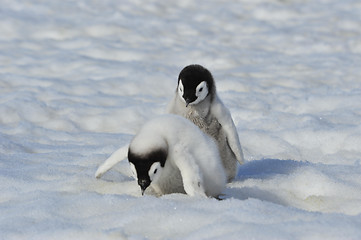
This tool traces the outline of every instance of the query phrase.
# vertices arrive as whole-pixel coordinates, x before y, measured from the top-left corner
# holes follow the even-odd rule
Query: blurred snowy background
[[[238,0],[182,1],[98,0],[88,1],[0,0],[0,239],[268,239],[361,239],[361,2],[357,0],[325,0],[319,1],[297,0]],[[126,162],[119,164],[98,181],[93,177],[96,169],[114,150],[127,143],[146,120],[164,111],[175,90],[178,73],[185,66],[194,63],[202,64],[213,73],[220,97],[231,112],[238,130],[246,161],[240,168],[237,179],[226,188],[227,200],[198,199],[179,194],[160,197],[140,197],[139,188],[131,177]]]

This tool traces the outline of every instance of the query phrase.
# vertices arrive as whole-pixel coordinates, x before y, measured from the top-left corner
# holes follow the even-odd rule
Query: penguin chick
[[[159,196],[172,193],[185,193],[191,196],[205,196],[216,197],[222,193],[226,183],[226,177],[224,169],[222,165],[218,150],[214,140],[202,132],[192,123],[182,117],[170,114],[158,117],[148,122],[143,126],[130,143],[128,154],[129,163],[133,173],[137,180],[143,194],[149,194]]]
[[[168,113],[180,115],[190,120],[204,132],[216,140],[219,151],[226,173],[228,182],[233,180],[237,172],[237,161],[242,165],[244,161],[243,153],[236,128],[229,111],[224,105],[217,95],[214,80],[212,74],[205,68],[200,65],[188,65],[179,73],[178,82],[176,93],[166,109]]]

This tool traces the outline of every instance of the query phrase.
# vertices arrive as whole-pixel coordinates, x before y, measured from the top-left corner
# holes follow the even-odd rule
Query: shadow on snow
[[[223,199],[231,198],[235,198],[241,200],[245,200],[251,198],[257,199],[274,203],[286,206],[290,205],[286,201],[278,196],[274,193],[260,188],[256,186],[239,186],[245,181],[250,179],[261,180],[265,180],[273,178],[279,175],[287,175],[291,174],[299,168],[310,164],[306,162],[302,162],[291,160],[267,159],[262,159],[248,162],[239,167],[237,176],[233,182],[228,185],[225,191],[225,195]]]

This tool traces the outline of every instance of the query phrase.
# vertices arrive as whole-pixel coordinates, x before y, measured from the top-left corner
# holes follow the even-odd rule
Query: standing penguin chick
[[[216,140],[222,161],[224,167],[226,171],[227,179],[229,182],[233,180],[237,172],[237,161],[242,165],[244,161],[243,154],[239,140],[238,134],[230,113],[221,101],[217,95],[214,80],[211,73],[205,68],[199,65],[189,65],[182,70],[179,75],[176,93],[174,97],[168,106],[167,112],[180,115],[190,120],[204,132]]]
[[[132,170],[144,195],[144,193],[158,196],[173,193],[186,193],[191,196],[207,196],[216,197],[222,193],[226,183],[226,177],[215,142],[208,136],[201,131],[193,124],[187,120],[179,116],[173,115],[163,115],[148,122],[143,126],[130,143],[128,154],[128,159]]]

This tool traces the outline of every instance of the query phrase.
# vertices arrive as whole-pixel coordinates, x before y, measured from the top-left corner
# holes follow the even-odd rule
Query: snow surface
[[[361,3],[357,0],[338,1],[276,0],[145,1],[135,0],[54,1],[0,0],[0,239],[276,239],[361,239]],[[202,64],[214,74],[220,97],[232,113],[244,151],[246,163],[240,167],[237,179],[226,188],[226,200],[200,199],[178,194],[158,198],[140,195],[138,186],[132,178],[125,160],[98,180],[93,177],[96,169],[111,153],[129,141],[144,122],[151,117],[163,113],[175,90],[178,73],[185,66],[192,63]]]

